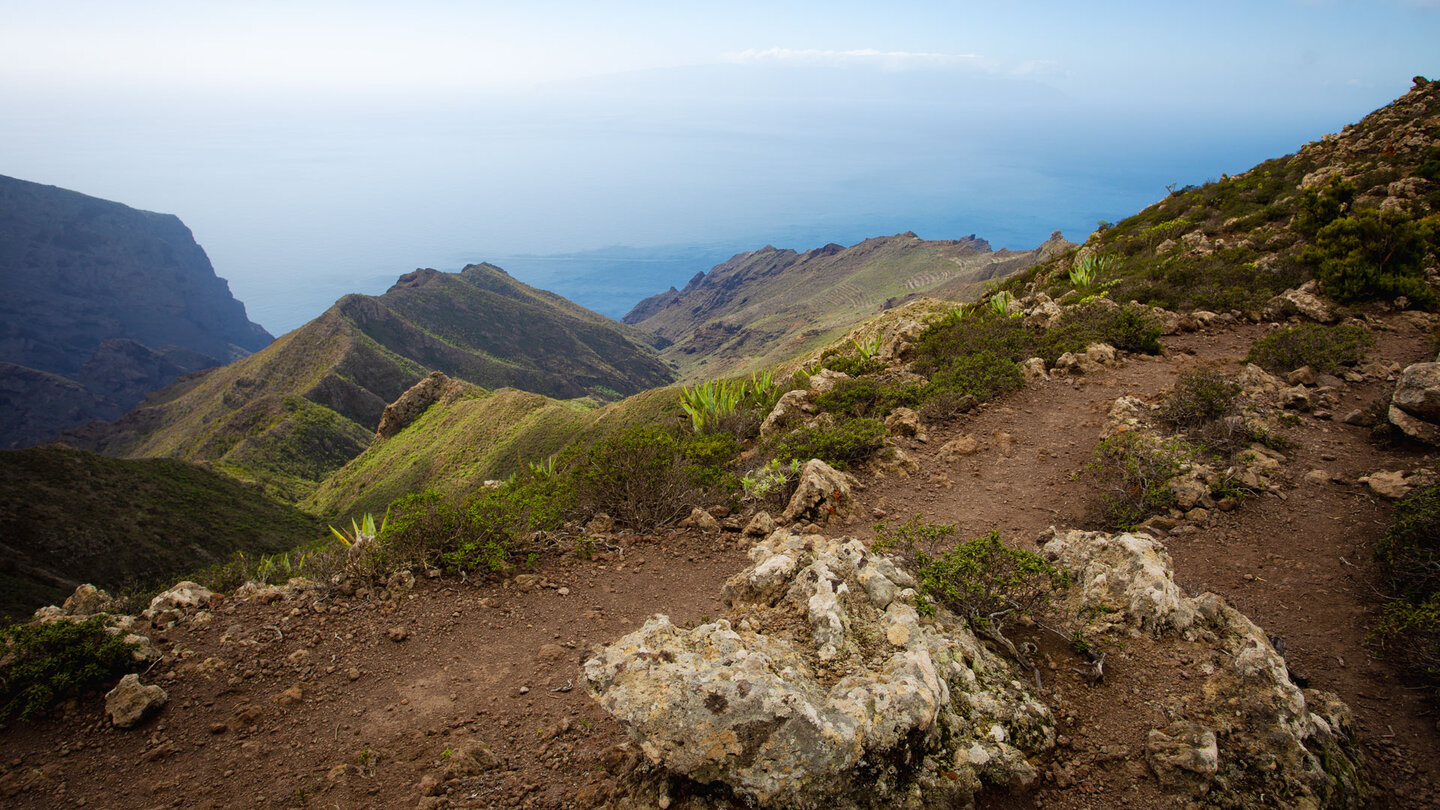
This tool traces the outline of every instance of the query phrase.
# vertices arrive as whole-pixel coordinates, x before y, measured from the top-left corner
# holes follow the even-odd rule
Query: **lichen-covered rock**
[[[766,511],[758,511],[751,519],[744,528],[744,535],[751,537],[763,537],[771,533],[775,528],[775,522],[772,516]]]
[[[182,613],[207,608],[220,601],[223,597],[196,583],[187,580],[177,584],[153,598],[146,610],[141,615],[152,619],[164,612],[175,611]]]
[[[1280,320],[1293,315],[1300,315],[1323,324],[1333,323],[1339,318],[1330,307],[1317,297],[1318,285],[1312,280],[1298,288],[1286,290],[1270,300],[1264,308],[1264,316],[1270,320]]]
[[[62,609],[65,614],[71,616],[83,617],[108,612],[113,604],[113,598],[105,591],[97,588],[90,584],[82,584],[64,601]]]
[[[139,682],[138,675],[132,673],[124,676],[116,687],[106,694],[106,712],[115,727],[125,729],[131,728],[140,723],[144,718],[164,705],[168,699],[166,692],[157,685],[144,685]]]
[[[808,389],[812,395],[819,396],[830,392],[841,382],[850,378],[848,374],[830,369],[822,369],[810,377],[808,384]]]
[[[1162,544],[1148,535],[1127,533],[1115,535],[1071,530],[1054,536],[1041,547],[1041,553],[1061,568],[1074,574],[1076,586],[1063,594],[1067,613],[1078,614],[1098,610],[1142,632],[1158,635],[1171,630],[1182,633],[1189,630],[1195,619],[1194,607],[1172,579],[1172,560]]]
[[[1025,756],[1054,747],[1054,727],[1049,712],[1025,690],[1015,669],[982,646],[964,625],[946,614],[922,621],[913,604],[913,580],[890,561],[855,540],[796,535],[780,529],[751,550],[755,564],[726,583],[729,617],[688,630],[677,628],[664,616],[654,616],[639,630],[600,650],[581,667],[588,691],[627,727],[651,763],[698,782],[724,784],[743,799],[768,807],[824,807],[965,806],[983,784],[1023,787],[1037,776]]]
[[[765,438],[794,424],[804,420],[806,416],[815,412],[808,390],[797,389],[783,394],[760,425],[760,437]]]
[[[852,476],[837,470],[819,459],[811,459],[805,463],[799,474],[797,488],[779,521],[783,524],[810,519],[824,520],[832,514],[843,513],[853,505],[853,490],[856,482]]]
[[[1413,437],[1432,444],[1440,443],[1436,439],[1440,434],[1440,378],[1440,363],[1429,362],[1410,365],[1403,370],[1397,383],[1389,413],[1389,421]]]
[[[1165,707],[1167,725],[1151,734],[1146,748],[1151,764],[1164,783],[1198,794],[1221,792],[1220,806],[1258,806],[1267,802],[1296,808],[1354,808],[1363,805],[1364,786],[1348,708],[1333,694],[1299,688],[1291,681],[1287,665],[1262,629],[1214,593],[1189,598],[1175,585],[1169,556],[1158,542],[1146,535],[1061,532],[1042,546],[1042,553],[1073,575],[1078,585],[1070,591],[1063,608],[1074,615],[1094,615],[1085,634],[1117,629],[1157,636],[1181,636],[1216,648],[1218,662],[1195,699]],[[1214,770],[1210,765],[1212,736],[1217,742]]]
[[[896,407],[885,419],[884,424],[894,435],[905,436],[914,436],[923,432],[923,427],[918,413],[912,409],[904,407]]]

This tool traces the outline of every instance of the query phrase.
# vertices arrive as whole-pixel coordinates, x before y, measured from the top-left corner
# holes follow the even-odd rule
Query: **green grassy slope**
[[[308,515],[264,496],[254,488],[190,463],[166,459],[123,460],[55,446],[0,452],[0,613],[12,617],[27,615],[39,606],[65,599],[77,584],[88,582],[110,589],[167,585],[180,575],[229,558],[236,550],[256,555],[288,549],[318,536],[323,527]]]
[[[583,400],[559,401],[511,389],[488,392],[473,386],[440,399],[397,435],[377,441],[323,483],[300,506],[316,514],[342,517],[368,511],[379,513],[395,498],[427,489],[463,494],[475,491],[488,479],[503,479],[523,465],[541,462],[576,441],[593,438],[631,425],[672,423],[684,418],[679,408],[677,388],[654,389],[602,407]]]
[[[87,449],[127,457],[168,457],[215,462],[218,468],[238,478],[261,483],[276,497],[297,502],[368,445],[385,406],[433,369],[484,387],[511,387],[563,398],[593,396],[608,399],[668,383],[673,375],[634,330],[514,280],[497,268],[476,264],[455,275],[423,270],[407,274],[383,296],[348,295],[318,318],[256,354],[196,378],[186,379],[155,395],[115,424],[90,426],[66,435],[68,442]]]
[[[1138,300],[1172,309],[1258,310],[1274,295],[1324,273],[1325,259],[1335,257],[1324,245],[1342,241],[1338,229],[1388,217],[1389,224],[1362,240],[1378,243],[1408,229],[1420,234],[1440,226],[1440,82],[1415,86],[1409,93],[1339,133],[1307,144],[1294,154],[1266,161],[1248,171],[1197,187],[1181,188],[1141,212],[1093,235],[1077,254],[1067,255],[1036,269],[1037,289],[1056,295],[1069,288],[1065,277],[1073,264],[1092,256],[1107,263],[1101,280],[1114,284],[1108,294],[1115,300]],[[1332,296],[1349,297],[1335,283],[1321,289]],[[1387,246],[1372,257],[1377,266],[1391,251]],[[1377,290],[1373,297],[1386,300],[1396,297]],[[1323,227],[1345,220],[1322,235]],[[1410,270],[1423,277],[1419,264]]]

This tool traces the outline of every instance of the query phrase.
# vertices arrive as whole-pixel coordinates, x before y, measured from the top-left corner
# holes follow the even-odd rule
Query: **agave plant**
[[[989,303],[990,307],[997,313],[1007,317],[1011,315],[1017,301],[1014,295],[1007,290],[1002,290],[997,292],[990,298]]]
[[[852,343],[856,349],[861,360],[868,361],[877,354],[881,346],[881,335],[877,333],[868,338],[862,343],[860,340],[852,338]]]
[[[389,511],[387,511],[377,529],[373,514],[366,512],[359,521],[353,518],[351,522],[351,529],[348,533],[336,528],[332,525],[329,527],[333,534],[338,539],[347,547],[362,545],[373,540],[383,533],[385,526],[388,522]]]
[[[682,392],[682,409],[692,418],[692,427],[697,434],[705,432],[720,420],[734,413],[747,392],[747,383],[742,380],[717,380],[686,388]]]
[[[533,477],[537,479],[545,479],[553,477],[556,472],[556,456],[552,454],[543,461],[539,462],[529,462],[528,468]]]
[[[1112,257],[1100,255],[1089,255],[1076,262],[1069,272],[1069,279],[1076,289],[1082,289],[1087,288],[1094,284],[1099,278],[1113,263]]]

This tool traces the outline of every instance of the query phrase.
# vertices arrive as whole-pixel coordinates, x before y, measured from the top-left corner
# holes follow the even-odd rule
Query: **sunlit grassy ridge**
[[[553,295],[519,284],[497,268],[477,264],[456,275],[421,270],[405,276],[383,297],[348,295],[318,318],[251,357],[162,391],[118,423],[81,430],[68,440],[88,448],[131,457],[162,456],[210,462],[237,478],[260,483],[276,497],[297,502],[368,445],[385,406],[433,369],[487,388],[513,387],[561,398],[593,396],[608,400],[669,382],[673,375],[632,328],[617,324]]]

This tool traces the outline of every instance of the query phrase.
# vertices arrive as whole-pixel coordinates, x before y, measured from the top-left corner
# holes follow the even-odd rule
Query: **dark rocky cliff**
[[[115,418],[153,391],[192,371],[234,360],[268,345],[273,338],[260,326],[249,321],[242,303],[234,299],[187,227],[176,216],[148,212],[58,188],[0,176],[0,363],[0,403],[13,414],[0,427],[0,446],[22,446],[51,437],[56,431],[97,418]],[[65,378],[85,389],[70,391],[63,412],[39,404],[59,390],[51,374]]]

